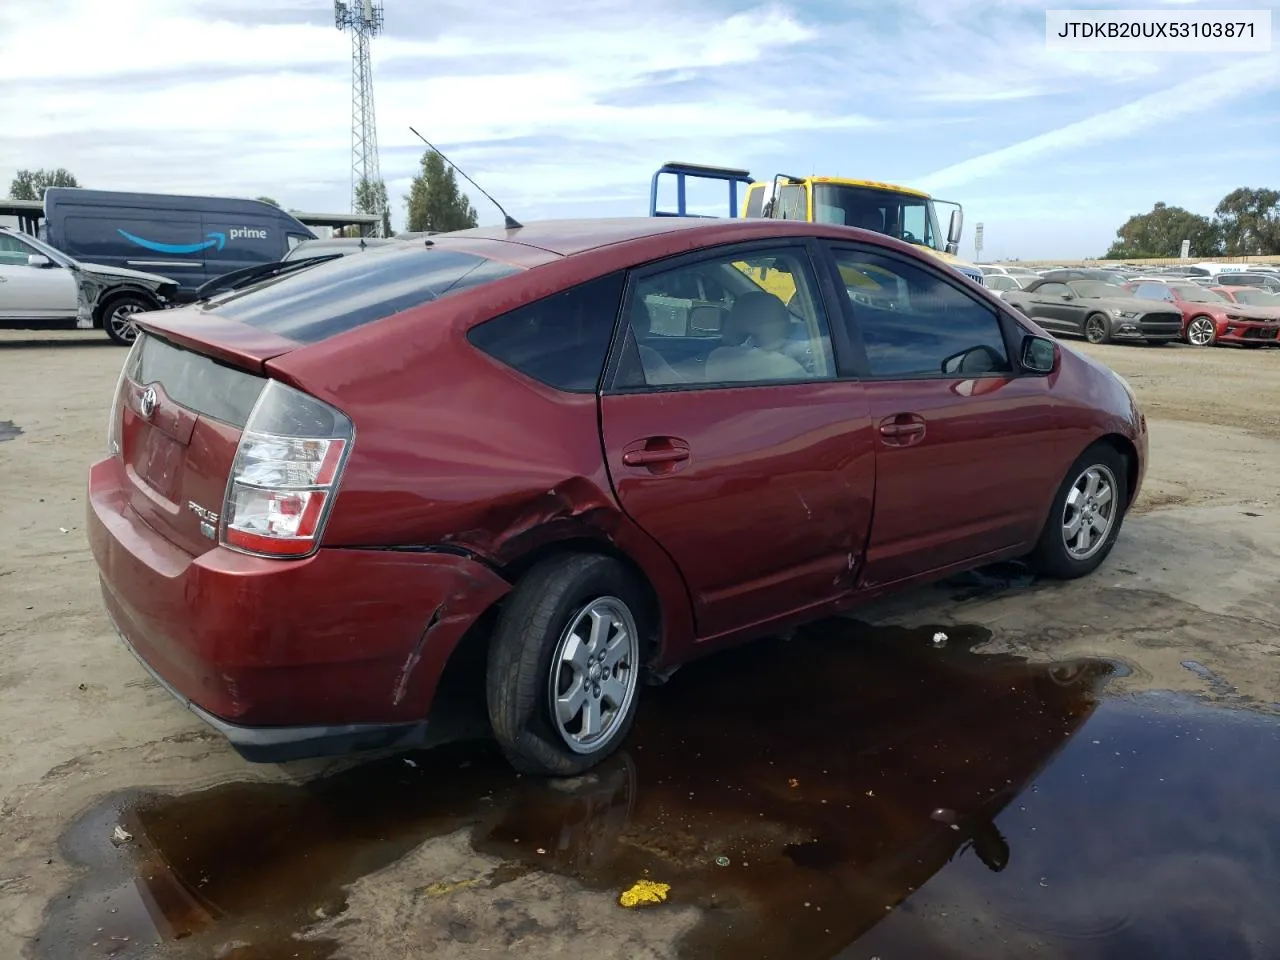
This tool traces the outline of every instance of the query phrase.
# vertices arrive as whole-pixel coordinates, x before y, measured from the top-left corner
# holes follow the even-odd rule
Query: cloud
[[[1091,145],[1122,139],[1215,106],[1242,94],[1280,87],[1280,76],[1271,57],[1259,57],[1241,61],[1139,98],[1121,106],[944,168],[922,178],[921,185],[931,191],[961,186],[997,175],[1045,156],[1078,152]],[[1176,142],[1177,132],[1172,132],[1169,143]]]
[[[1103,244],[1116,227],[1102,219],[1160,189],[1198,196],[1265,179],[1275,160],[1246,151],[1264,135],[1248,119],[1274,117],[1276,107],[1248,100],[1276,58],[1247,60],[1236,80],[1215,80],[1228,57],[1119,56],[1046,51],[1044,0],[747,0],[593,0],[572,9],[544,0],[490,7],[471,0],[385,0],[386,28],[372,46],[381,166],[397,222],[424,147],[407,129],[416,127],[521,217],[645,213],[651,172],[667,159],[746,167],[766,177],[778,170],[880,179],[916,185],[979,183],[988,196],[965,202],[969,220],[986,216],[988,242],[1021,243],[1028,233],[1001,230],[1000,220],[1029,208],[1072,211],[1083,233]],[[0,2],[0,185],[18,167],[66,166],[88,185],[112,188],[278,197],[287,207],[340,211],[350,204],[350,37],[334,28],[330,0],[132,0],[123,6],[94,0],[40,0],[40,4]],[[1238,162],[1225,161],[1233,144],[1214,143],[1214,164],[1197,163],[1198,141],[1167,151],[1156,123],[1132,114],[1106,122],[1116,103],[1144,104],[1134,113],[1203,118],[1240,141]],[[1088,158],[1100,185],[1087,190],[1064,168],[1083,143],[1108,145]],[[1149,94],[1189,77],[1197,76],[1192,93]],[[484,223],[497,221],[497,211],[468,189]],[[1067,137],[1051,128],[1085,116]],[[1151,156],[1167,162],[1163,172],[1142,161]],[[1208,79],[1219,101],[1201,89]]]

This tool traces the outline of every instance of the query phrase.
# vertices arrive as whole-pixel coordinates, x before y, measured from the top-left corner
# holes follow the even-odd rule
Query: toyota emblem
[[[140,398],[139,405],[139,412],[144,419],[149,419],[153,414],[157,405],[158,399],[157,394],[154,387],[149,386],[143,393]]]

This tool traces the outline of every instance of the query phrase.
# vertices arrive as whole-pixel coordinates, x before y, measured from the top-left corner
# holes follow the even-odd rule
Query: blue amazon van
[[[263,201],[247,199],[138,193],[51,186],[45,194],[43,235],[49,244],[75,258],[90,263],[121,267],[164,276],[179,283],[178,302],[190,300],[201,284],[232,271],[280,259],[299,242],[317,238],[310,229],[282,209]]]

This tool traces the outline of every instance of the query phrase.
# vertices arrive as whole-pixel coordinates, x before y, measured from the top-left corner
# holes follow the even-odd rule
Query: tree
[[[260,196],[256,198],[259,201],[267,203],[277,207],[281,207],[280,206],[279,202],[272,198],[268,196]]]
[[[437,231],[444,232],[477,226],[477,214],[466,195],[459,191],[454,170],[446,165],[441,155],[436,150],[427,150],[422,157],[421,172],[412,180],[410,192],[404,197],[408,212],[407,231]]]
[[[385,181],[379,180],[375,182],[364,178],[357,186],[355,202],[356,212],[371,214],[381,213],[382,236],[389,237],[392,235],[388,196]]]
[[[1158,201],[1149,213],[1132,216],[1117,231],[1117,239],[1104,255],[1104,259],[1146,259],[1179,257],[1182,240],[1189,240],[1192,252],[1197,256],[1213,256],[1220,252],[1221,240],[1217,225],[1208,218],[1179,207],[1170,207]]]
[[[46,170],[42,168],[37,170],[19,169],[12,181],[9,191],[10,198],[25,200],[43,200],[45,191],[52,186],[78,187],[80,185],[74,176],[64,168]]]
[[[1226,195],[1215,208],[1217,226],[1228,254],[1244,256],[1255,255],[1272,255],[1280,253],[1280,190],[1240,187]]]

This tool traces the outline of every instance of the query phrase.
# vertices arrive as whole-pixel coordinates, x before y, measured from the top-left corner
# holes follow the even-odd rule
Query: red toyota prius
[[[1025,558],[1043,575],[1065,579],[1091,573],[1109,553],[1143,477],[1148,445],[1145,420],[1127,383],[1107,368],[1059,343],[977,285],[900,241],[854,228],[790,221],[639,218],[553,222],[440,234],[298,269],[184,308],[137,316],[141,332],[124,365],[110,413],[107,455],[89,470],[89,530],[107,609],[124,641],[164,686],[255,762],[425,742],[462,658],[476,658],[493,734],[516,769],[555,776],[585,771],[619,747],[636,713],[644,676],[659,681],[683,661],[841,611],[877,594],[1004,558]]]

